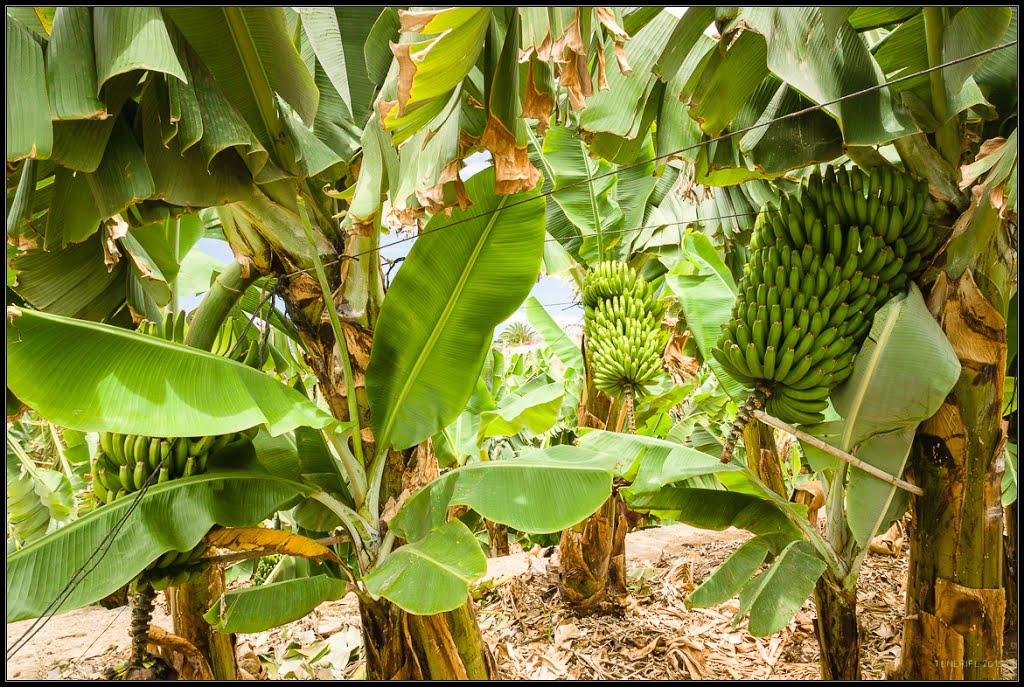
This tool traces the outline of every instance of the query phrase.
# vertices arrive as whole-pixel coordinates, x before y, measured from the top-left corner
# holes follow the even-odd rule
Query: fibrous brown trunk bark
[[[450,612],[425,616],[411,615],[384,599],[378,601],[364,600],[359,603],[367,665],[367,678],[371,680],[487,680],[496,676],[497,668],[489,650],[482,640],[471,598],[462,606]]]
[[[822,680],[860,680],[860,634],[857,616],[856,590],[848,590],[827,571],[817,582],[815,587],[816,629],[821,655],[819,662]]]
[[[489,557],[500,557],[509,555],[510,551],[508,536],[508,529],[506,525],[488,520],[485,520],[488,535]]]
[[[236,637],[233,633],[215,632],[203,617],[214,601],[219,600],[225,590],[223,571],[216,565],[212,565],[197,582],[189,583],[172,589],[169,595],[173,625],[175,635],[188,641],[206,658],[215,680],[238,680],[238,672],[235,649]],[[181,679],[202,679],[190,662],[183,660],[181,666],[175,666]]]
[[[909,462],[916,482],[927,493],[913,500],[913,525],[902,660],[898,675],[910,679],[998,679],[1003,650],[1003,635],[1006,598],[1003,588],[1003,522],[1000,491],[1006,435],[1001,410],[1006,362],[1005,319],[976,284],[971,270],[954,279],[942,272],[930,294],[929,305],[955,350],[962,367],[960,379],[936,414],[921,424]]]
[[[593,610],[605,601],[619,602],[629,597],[625,582],[625,535],[628,528],[625,504],[617,493],[613,493],[597,512],[578,525],[562,531],[559,552],[559,590],[563,600],[578,611]],[[604,429],[611,418],[614,405],[609,397],[598,392],[590,383],[584,389],[579,408],[578,426]]]
[[[613,494],[596,513],[576,527],[562,532],[560,545],[559,560],[560,569],[559,588],[563,599],[578,610],[592,610],[605,601],[618,602],[627,597],[629,593],[625,583],[625,537],[627,526],[623,502],[617,494]]]
[[[489,649],[483,641],[476,619],[475,605],[470,597],[456,610],[434,615],[415,615],[405,612],[385,599],[373,600],[365,596],[360,601],[364,646],[367,658],[367,678],[373,680],[409,679],[422,680],[487,680],[496,676],[496,666]],[[429,440],[428,440],[410,449],[390,452],[385,470],[381,498],[386,519],[388,515],[397,512],[408,497],[439,476],[439,468]]]

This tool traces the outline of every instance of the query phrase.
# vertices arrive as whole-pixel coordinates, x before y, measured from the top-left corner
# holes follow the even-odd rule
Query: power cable
[[[164,463],[172,456],[175,443],[186,439],[182,437],[172,438],[170,449],[151,473],[142,487],[136,494],[127,510],[102,539],[88,559],[78,568],[56,597],[22,635],[8,648],[6,656],[8,660],[12,659],[57,613],[70,596],[104,559],[112,546],[114,541],[158,475]],[[99,555],[95,563],[91,562]]]
[[[959,58],[854,92],[826,102],[820,103],[733,131],[648,159],[620,166],[613,170],[556,188],[482,213],[440,226],[432,230],[424,230],[417,234],[324,263],[324,266],[337,264],[346,259],[350,260],[430,234],[485,217],[583,185],[616,175],[624,171],[672,157],[755,130],[772,126],[776,123],[817,111],[859,96],[865,95],[904,82],[1017,45],[1017,39],[1009,42]],[[283,275],[284,279],[301,273],[308,274],[308,270],[300,269]]]

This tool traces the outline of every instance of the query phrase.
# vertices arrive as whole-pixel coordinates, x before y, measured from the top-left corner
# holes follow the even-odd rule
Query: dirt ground
[[[480,626],[505,679],[818,679],[818,648],[813,629],[814,605],[808,601],[787,628],[771,637],[755,638],[746,631],[746,620],[732,629],[738,598],[712,609],[686,609],[683,599],[750,535],[735,529],[715,533],[677,525],[629,533],[627,540],[627,570],[634,601],[617,614],[575,617],[560,604],[557,591],[557,556],[521,553],[489,561],[488,577],[474,590]],[[270,632],[239,636],[239,662],[251,675],[266,679],[359,678],[365,675],[359,647],[358,614],[353,595],[322,606],[305,618]],[[129,613],[126,608],[108,610],[94,606],[56,616],[7,665],[8,679],[91,679],[109,675],[112,667],[127,662]],[[862,572],[858,597],[862,630],[862,671],[864,679],[884,679],[886,668],[899,657],[907,558],[906,546],[897,557],[869,555]],[[7,625],[8,645],[29,627],[32,620]],[[169,629],[171,623],[160,600],[153,622]],[[1003,678],[1016,678],[1016,660],[1003,662]]]

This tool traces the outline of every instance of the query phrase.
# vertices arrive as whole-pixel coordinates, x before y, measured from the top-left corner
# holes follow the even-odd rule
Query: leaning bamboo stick
[[[766,424],[786,432],[807,443],[812,445],[881,480],[919,496],[924,496],[924,491],[915,485],[893,476],[859,459],[852,455],[834,447],[819,439],[759,410],[754,410],[753,416]]]

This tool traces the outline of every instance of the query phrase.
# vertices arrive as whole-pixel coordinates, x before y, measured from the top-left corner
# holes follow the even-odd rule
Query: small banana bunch
[[[244,438],[251,439],[259,429],[254,428],[246,431],[216,436],[165,438],[103,432],[99,436],[99,449],[91,465],[94,493],[104,503],[109,503],[115,499],[141,489],[153,473],[157,473],[156,483],[160,484],[172,479],[187,477],[205,472],[210,454]]]
[[[209,455],[236,441],[254,438],[259,428],[217,436],[165,438],[101,432],[99,436],[99,449],[91,464],[93,492],[98,504],[110,503],[115,499],[141,489],[153,473],[157,473],[156,483],[203,473],[206,469]],[[188,327],[183,310],[174,315],[168,314],[161,324],[143,320],[136,330],[142,334],[178,343],[184,342]],[[213,354],[228,356],[236,341],[232,318],[228,318],[218,332]],[[254,366],[256,345],[250,345],[246,361],[252,356]]]
[[[625,396],[628,392],[637,397],[646,394],[646,386],[655,380],[661,368],[663,352],[671,332],[660,329],[666,306],[654,301],[652,286],[624,263],[615,260],[601,263],[588,274],[583,287],[582,298],[585,309],[585,333],[588,339],[588,352],[593,370],[593,377],[596,387],[613,396]]]
[[[199,560],[210,550],[208,545],[201,543],[192,549],[182,552],[173,550],[166,553],[148,565],[138,579],[139,583],[147,583],[152,586],[153,590],[158,592],[170,587],[178,586],[192,582],[197,581],[209,567],[211,563]]]
[[[870,329],[874,315],[886,301],[922,272],[944,236],[932,230],[924,210],[928,195],[927,184],[889,168],[872,170],[868,176],[858,169],[828,168],[823,176],[816,170],[806,179],[798,196],[783,196],[777,209],[771,202],[759,216],[751,244],[752,254],[739,285],[739,298],[712,354],[731,376],[755,391],[737,416],[744,425],[753,409],[762,407],[782,420],[803,424],[821,422],[832,389],[852,374],[854,357]],[[738,436],[735,430],[725,445],[729,455]]]
[[[51,518],[51,512],[36,490],[35,481],[30,474],[23,472],[16,479],[9,478],[7,484],[7,507],[8,519],[17,543],[21,545],[27,544],[43,536],[48,530]]]

